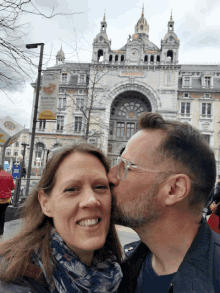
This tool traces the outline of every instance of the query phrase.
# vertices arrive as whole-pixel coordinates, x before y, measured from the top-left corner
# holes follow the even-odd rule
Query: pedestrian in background
[[[21,177],[24,178],[26,177],[26,168],[24,167],[23,166],[22,171]]]
[[[218,191],[213,197],[213,201],[209,207],[211,211],[210,216],[208,220],[209,227],[214,231],[219,234],[220,234],[220,191]]]
[[[11,194],[11,190],[16,188],[15,187],[12,175],[7,172],[4,171],[3,165],[0,164],[0,236],[2,236],[4,232],[4,228],[5,216],[6,209],[10,202]]]

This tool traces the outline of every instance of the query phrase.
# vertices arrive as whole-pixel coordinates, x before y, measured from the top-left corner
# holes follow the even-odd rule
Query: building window
[[[64,125],[64,116],[57,115],[57,130],[59,131],[63,131]]]
[[[112,144],[108,144],[108,152],[112,152]]]
[[[124,55],[121,55],[121,62],[124,62]]]
[[[58,105],[58,109],[61,110],[65,110],[66,108],[66,97],[59,96]]]
[[[66,90],[63,88],[59,88],[59,93],[65,93]]]
[[[35,158],[41,158],[42,157],[42,153],[44,149],[44,144],[42,143],[38,143],[36,144],[35,153]]]
[[[81,132],[82,126],[82,117],[75,117],[75,132],[79,132],[77,133]]]
[[[155,56],[151,55],[150,60],[152,62],[154,62],[154,57]]]
[[[83,95],[84,93],[85,92],[81,89],[78,89],[78,93],[79,95]]]
[[[206,99],[210,99],[210,94],[204,94],[204,98]]]
[[[117,125],[117,137],[124,137],[125,124],[120,122],[118,122]]]
[[[11,156],[11,150],[6,150],[6,156]]]
[[[16,151],[14,151],[14,156],[18,156],[18,152]]]
[[[130,138],[134,133],[135,128],[135,124],[133,123],[127,123],[126,136],[128,138]]]
[[[205,116],[211,116],[211,103],[202,103],[202,115]]]
[[[41,130],[46,128],[46,120],[39,120],[39,129]]]
[[[148,60],[148,56],[146,55],[145,54],[144,62],[147,62]]]
[[[181,114],[190,114],[190,103],[181,102]]]
[[[15,147],[19,147],[19,142],[17,141],[16,140]]]
[[[62,73],[62,83],[67,83],[67,73]]]
[[[157,55],[157,62],[160,62],[160,57],[161,56]]]
[[[209,146],[210,144],[210,135],[203,135],[204,140],[206,141]]]
[[[82,74],[80,74],[79,77],[79,83],[84,83],[85,81],[85,76]]]
[[[205,86],[206,88],[210,88],[211,84],[211,77],[205,77]]]
[[[109,62],[112,62],[112,55],[110,55],[109,58]]]
[[[114,124],[111,120],[109,127],[109,135],[113,135]]]
[[[76,98],[76,103],[77,109],[84,109],[84,99],[78,98]]]
[[[184,93],[183,97],[188,98],[189,97],[189,93]]]
[[[115,55],[115,62],[119,61],[118,60],[118,55]]]
[[[186,86],[190,86],[190,77],[186,77],[186,75],[183,80],[184,80],[184,81],[183,85]]]

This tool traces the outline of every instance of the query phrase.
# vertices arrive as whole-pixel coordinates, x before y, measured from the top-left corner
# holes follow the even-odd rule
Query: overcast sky
[[[158,0],[154,1],[122,0],[101,1],[99,0],[34,0],[32,1],[41,12],[49,15],[54,7],[54,13],[60,12],[64,13],[79,12],[71,16],[58,16],[52,19],[44,19],[43,17],[30,15],[21,20],[26,23],[30,22],[30,26],[22,41],[24,45],[28,43],[45,43],[45,50],[44,61],[49,61],[43,67],[55,65],[55,57],[62,44],[63,49],[66,56],[66,61],[85,61],[90,62],[92,55],[92,42],[94,38],[100,31],[100,23],[103,18],[104,11],[106,11],[107,31],[108,37],[112,42],[112,50],[120,49],[127,41],[129,34],[134,34],[134,27],[141,15],[143,3],[145,7],[145,17],[149,25],[149,40],[160,48],[160,43],[167,31],[167,24],[170,18],[171,8],[173,13],[174,29],[180,41],[179,60],[179,64],[188,63],[220,63],[220,56],[219,52],[220,40],[220,6],[218,0],[187,0],[183,1],[177,0]],[[23,90],[8,93],[9,98],[0,91],[0,118],[8,115],[27,128],[30,128],[31,108],[33,97],[33,90],[29,80],[26,86]],[[33,78],[36,79],[37,75],[37,71]],[[48,60],[51,53],[50,61]]]

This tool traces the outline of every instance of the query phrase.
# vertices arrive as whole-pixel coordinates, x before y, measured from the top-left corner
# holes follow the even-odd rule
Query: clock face
[[[138,37],[137,33],[136,35],[135,33],[133,36],[133,39],[137,39]]]
[[[131,59],[136,60],[139,56],[139,51],[137,49],[133,49],[130,51],[130,55]]]

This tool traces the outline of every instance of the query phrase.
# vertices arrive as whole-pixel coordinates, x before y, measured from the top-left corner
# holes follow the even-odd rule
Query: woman
[[[122,256],[120,244],[114,226],[110,221],[111,205],[111,195],[108,183],[107,174],[109,170],[109,165],[104,155],[94,147],[87,145],[80,145],[62,148],[52,154],[46,165],[41,178],[36,188],[24,203],[22,215],[25,221],[20,233],[11,239],[2,243],[0,247],[1,267],[0,276],[1,281],[0,292],[30,292],[51,292],[55,293],[66,292],[116,292],[122,277],[121,269],[119,264]]]

